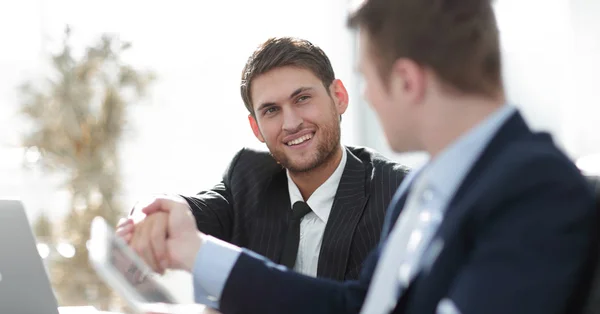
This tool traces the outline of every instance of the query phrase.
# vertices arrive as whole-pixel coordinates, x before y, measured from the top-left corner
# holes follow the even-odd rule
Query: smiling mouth
[[[303,136],[291,141],[287,142],[286,145],[291,146],[299,145],[311,139],[314,135],[312,134],[307,134]]]

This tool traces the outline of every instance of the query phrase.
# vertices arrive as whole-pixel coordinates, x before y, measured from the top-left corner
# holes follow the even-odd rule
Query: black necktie
[[[312,211],[308,204],[299,200],[298,202],[294,203],[292,207],[292,212],[289,223],[281,260],[281,264],[286,266],[290,269],[294,267],[296,260],[300,238],[300,223],[303,217],[307,214]]]

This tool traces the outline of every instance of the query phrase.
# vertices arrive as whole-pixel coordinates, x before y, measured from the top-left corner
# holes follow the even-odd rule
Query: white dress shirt
[[[323,238],[324,231],[329,217],[334,200],[345,166],[347,157],[346,150],[342,147],[342,157],[338,166],[331,176],[320,186],[311,195],[308,200],[304,200],[297,186],[287,172],[290,203],[292,205],[298,201],[305,201],[313,211],[303,217],[300,224],[300,239],[296,261],[295,265],[293,269],[300,273],[311,276],[316,277],[317,273],[318,261]]]

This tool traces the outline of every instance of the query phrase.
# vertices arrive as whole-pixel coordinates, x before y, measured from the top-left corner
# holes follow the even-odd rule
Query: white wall
[[[577,155],[600,154],[600,99],[599,95],[600,87],[600,1],[594,0],[573,0],[570,2],[571,8],[571,17],[574,33],[574,48],[575,54],[573,58],[574,68],[574,93],[571,102],[563,104],[568,113],[565,119],[565,138],[569,144],[569,148]],[[600,168],[600,159],[596,166]]]
[[[496,0],[497,19],[500,27],[504,68],[503,74],[509,100],[520,109],[530,124],[534,129],[551,132],[555,139],[573,159],[592,153],[600,153],[600,103],[597,91],[600,85],[600,0]],[[365,133],[367,136],[364,143],[385,152],[390,152],[375,118],[370,110],[366,109]],[[424,158],[396,154],[395,158],[410,165],[420,164]]]
[[[61,0],[26,0],[15,3],[0,3],[0,33],[5,40],[0,59],[0,149],[18,146],[20,121],[16,121],[16,84],[27,78],[43,75],[42,56],[54,48],[61,39],[64,24],[70,24],[74,32],[73,42],[77,45],[88,44],[104,31],[118,33],[124,40],[132,40],[134,45],[127,58],[135,65],[154,69],[158,76],[151,98],[131,111],[132,129],[123,145],[123,169],[125,206],[130,206],[138,196],[153,192],[176,191],[180,193],[193,193],[217,183],[231,157],[242,146],[263,146],[253,136],[247,122],[247,114],[239,95],[239,86],[241,70],[249,55],[262,42],[270,36],[296,36],[305,38],[322,47],[331,59],[337,75],[349,85],[353,84],[350,32],[345,28],[346,0],[292,2],[271,0],[247,1],[211,1],[209,5],[199,1],[176,0],[170,1],[115,0],[101,1]],[[29,209],[35,212],[43,207],[58,211],[64,210],[65,200],[36,200],[38,193],[26,188],[26,183],[18,184],[0,176],[0,187],[10,185],[11,189],[30,191],[23,194],[30,204]],[[356,143],[356,129],[353,102],[343,120],[343,142]],[[3,159],[0,151],[0,162],[13,169],[21,166]],[[354,101],[359,95],[352,95]]]
[[[330,58],[337,74],[349,87],[354,84],[350,31],[346,30],[347,0],[321,0],[289,1],[274,0],[202,1],[178,0],[165,1],[121,0],[24,0],[0,3],[0,38],[3,46],[0,52],[0,197],[17,197],[24,200],[31,217],[44,209],[56,218],[64,214],[67,208],[69,194],[59,186],[59,177],[24,171],[22,165],[23,150],[19,147],[20,131],[24,126],[17,118],[16,86],[25,79],[43,77],[43,59],[60,41],[65,24],[72,25],[74,45],[90,44],[102,32],[118,33],[122,38],[133,42],[133,48],[127,58],[135,66],[152,68],[159,75],[151,97],[131,111],[131,130],[122,146],[123,198],[124,212],[139,198],[153,192],[194,193],[217,183],[234,153],[243,146],[263,147],[252,134],[247,122],[247,113],[239,94],[240,72],[250,53],[269,36],[296,36],[308,39],[323,48]],[[355,145],[357,136],[355,105],[359,95],[351,95],[351,105],[343,120],[342,132],[343,142]],[[176,281],[181,293],[189,297],[190,285]]]

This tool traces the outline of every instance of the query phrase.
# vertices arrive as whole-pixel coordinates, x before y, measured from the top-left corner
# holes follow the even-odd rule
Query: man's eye
[[[300,102],[302,102],[306,100],[310,99],[310,96],[307,95],[299,97],[297,101]]]
[[[277,108],[275,107],[271,107],[267,108],[264,112],[264,114],[271,114],[277,111]]]

